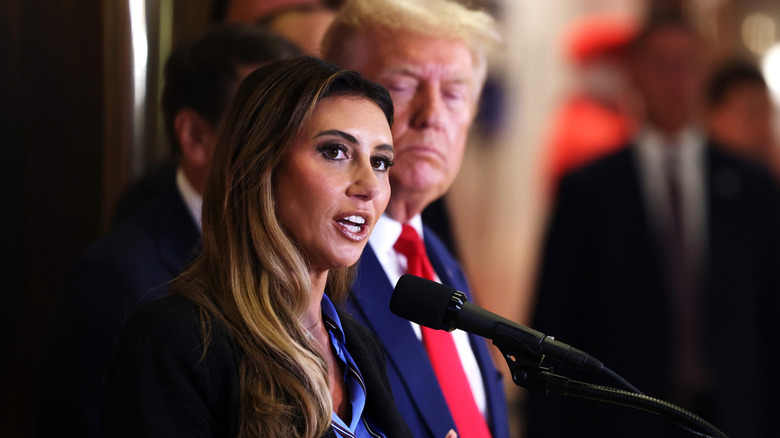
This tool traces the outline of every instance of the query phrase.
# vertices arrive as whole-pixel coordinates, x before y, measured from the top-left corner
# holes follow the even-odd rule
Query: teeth
[[[356,225],[350,225],[344,224],[345,228],[351,232],[354,233],[359,233],[360,231],[360,227]]]
[[[362,217],[356,215],[352,215],[344,219],[346,220],[353,223],[358,224],[365,224],[365,219]]]

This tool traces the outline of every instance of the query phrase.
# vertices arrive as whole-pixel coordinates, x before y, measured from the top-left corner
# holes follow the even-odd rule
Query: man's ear
[[[174,124],[175,133],[181,148],[182,159],[190,166],[197,168],[206,168],[210,162],[213,145],[216,140],[216,133],[211,123],[191,108],[185,108],[178,111],[175,117]]]

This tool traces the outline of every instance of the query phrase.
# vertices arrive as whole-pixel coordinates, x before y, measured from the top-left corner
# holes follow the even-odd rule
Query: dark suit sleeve
[[[555,208],[548,226],[536,288],[537,301],[534,318],[534,327],[540,330],[558,336],[573,335],[578,331],[572,328],[578,306],[576,302],[581,295],[578,291],[586,281],[587,272],[588,224],[587,203],[582,193],[578,193],[579,182],[570,175],[561,180]],[[574,340],[569,337],[569,343]]]
[[[238,422],[238,372],[232,345],[222,331],[214,329],[209,347],[204,358],[197,307],[178,297],[171,296],[138,309],[129,320],[121,336],[107,375],[104,417],[104,432],[107,437],[205,437],[235,436],[235,427]]]
[[[762,257],[762,272],[768,276],[761,291],[760,305],[762,310],[759,330],[765,337],[762,341],[769,348],[760,348],[767,355],[760,366],[764,368],[763,375],[768,377],[766,383],[765,417],[763,421],[763,429],[768,436],[775,432],[776,413],[780,411],[780,377],[775,369],[776,365],[780,360],[780,307],[780,187],[776,180],[767,175],[767,193],[764,207],[765,211],[760,216],[764,221],[762,228],[764,232],[764,253]]]
[[[587,281],[587,223],[588,217],[586,203],[575,175],[569,174],[561,180],[552,216],[548,224],[536,287],[536,304],[532,327],[572,345],[583,345],[578,338],[587,326],[577,319],[579,315],[588,313],[586,296],[587,292],[583,286]],[[530,393],[527,402],[529,406],[528,415],[529,437],[533,438],[546,436],[555,437],[576,436],[576,431],[571,428],[570,414],[576,411],[575,401],[556,395],[546,395],[538,393]]]
[[[62,436],[63,431],[74,436],[87,437],[100,437],[100,431],[104,372],[108,361],[110,351],[115,344],[127,315],[128,303],[122,302],[123,298],[131,295],[126,288],[131,286],[119,276],[110,266],[104,267],[92,261],[82,261],[71,270],[59,293],[39,358],[38,379],[36,386],[36,418],[38,437]]]

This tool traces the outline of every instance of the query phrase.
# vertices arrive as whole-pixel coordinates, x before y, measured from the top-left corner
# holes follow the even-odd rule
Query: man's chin
[[[435,199],[445,192],[449,185],[447,182],[447,176],[439,169],[435,169],[428,166],[417,166],[413,169],[407,169],[397,173],[395,167],[391,171],[391,197],[395,197],[397,193],[408,192],[417,194],[418,196],[426,194]]]

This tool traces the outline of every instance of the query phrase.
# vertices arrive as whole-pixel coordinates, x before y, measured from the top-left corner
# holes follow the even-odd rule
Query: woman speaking
[[[152,437],[403,437],[411,435],[394,406],[380,345],[369,331],[335,309],[334,304],[348,292],[352,266],[358,260],[375,223],[384,210],[390,195],[388,171],[394,161],[391,132],[393,109],[388,92],[354,72],[345,71],[312,57],[271,63],[248,76],[241,85],[226,118],[216,149],[203,203],[203,245],[200,254],[172,286],[171,295],[138,309],[126,324],[107,376],[104,422],[105,436]]]

